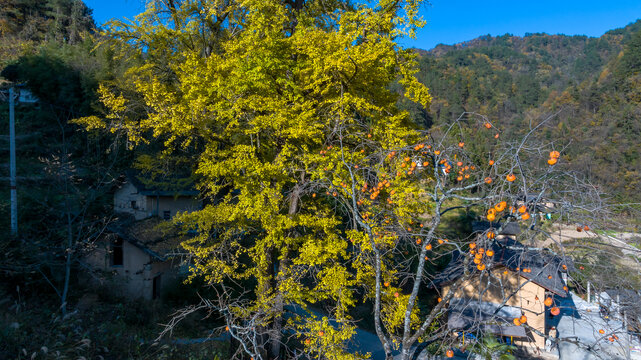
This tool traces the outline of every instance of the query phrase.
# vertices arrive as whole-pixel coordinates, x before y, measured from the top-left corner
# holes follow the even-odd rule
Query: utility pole
[[[14,102],[14,87],[12,86],[9,90],[9,95],[10,139],[10,180],[11,202],[11,232],[12,236],[17,236],[18,232],[17,211],[17,195],[16,172],[16,161],[15,138],[15,125]]]
[[[626,345],[625,351],[625,355],[627,360],[631,359],[631,336],[628,330],[627,319],[625,311],[623,311],[623,325],[624,335],[626,338],[625,347]]]
[[[590,303],[591,301],[591,284],[589,280],[587,283],[587,302]]]

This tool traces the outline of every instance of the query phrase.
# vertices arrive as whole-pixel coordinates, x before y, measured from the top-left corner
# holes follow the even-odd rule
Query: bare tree
[[[111,219],[106,207],[101,205],[100,201],[105,195],[113,182],[112,170],[118,158],[118,151],[113,151],[111,160],[104,168],[98,164],[90,170],[100,175],[92,179],[90,176],[78,174],[77,166],[70,153],[66,123],[58,119],[61,139],[58,153],[40,159],[44,167],[44,173],[47,185],[45,195],[41,200],[41,206],[45,208],[53,221],[48,227],[48,233],[44,242],[49,249],[40,252],[35,267],[60,298],[60,308],[63,318],[67,315],[68,306],[67,302],[72,278],[73,266],[83,266],[82,260],[83,256],[94,249],[94,243],[102,235]],[[59,259],[62,259],[63,274],[61,284],[56,284],[59,277]]]
[[[370,156],[367,166],[343,163],[350,173],[352,190],[344,193],[341,208],[347,211],[355,228],[367,234],[367,242],[358,245],[354,254],[373,269],[373,281],[364,287],[373,299],[375,328],[389,359],[398,350],[404,360],[417,355],[418,344],[438,342],[444,350],[454,345],[453,330],[448,328],[447,313],[462,296],[480,304],[489,291],[499,291],[492,296],[497,306],[488,313],[474,317],[462,332],[482,332],[493,326],[510,326],[512,319],[500,314],[528,284],[562,280],[558,296],[568,296],[567,274],[574,269],[572,259],[565,244],[549,235],[556,225],[572,223],[585,231],[605,225],[611,211],[599,190],[575,173],[564,171],[563,146],[568,144],[542,141],[536,132],[553,120],[554,115],[532,124],[519,141],[502,141],[500,131],[487,119],[480,115],[465,113],[446,129],[425,132],[423,141],[407,147],[383,150]],[[395,199],[393,191],[385,191],[390,172],[402,177],[399,169],[416,178],[421,188],[420,199]],[[458,211],[483,221],[480,231],[456,234],[444,227],[454,223],[446,217]],[[409,216],[400,215],[393,203],[399,201],[415,201],[424,203],[424,209]],[[434,303],[425,297],[429,287],[438,289],[446,281],[448,290]],[[545,329],[528,325],[524,314],[523,322],[518,325],[541,337],[555,341]],[[508,227],[519,227],[518,242],[501,235]],[[457,312],[474,311],[469,303],[458,306]],[[495,269],[500,268],[508,277],[497,276]],[[542,304],[549,293],[538,294]],[[476,285],[467,293],[459,291],[472,285]],[[442,268],[444,259],[450,259],[449,266]],[[590,344],[576,344],[590,350]],[[509,278],[516,279],[516,284],[510,284]],[[360,176],[368,180],[362,185]],[[344,145],[337,139],[337,147]],[[540,312],[531,316],[546,315]],[[398,161],[388,161],[397,156]]]

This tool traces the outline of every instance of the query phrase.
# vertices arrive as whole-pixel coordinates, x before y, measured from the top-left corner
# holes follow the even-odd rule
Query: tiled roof
[[[568,269],[572,269],[571,263],[568,258],[558,256],[546,250],[530,249],[518,242],[510,238],[494,241],[491,248],[494,252],[491,263],[495,266],[504,266],[512,271],[520,273],[519,275],[560,296],[567,296],[567,291],[564,289],[565,283],[561,276],[564,263]],[[432,286],[441,286],[450,283],[454,281],[464,274],[463,263],[464,257],[460,252],[455,251],[448,266],[435,277],[432,282]],[[469,271],[478,271],[476,268],[471,266]]]
[[[569,263],[566,258],[560,257],[546,250],[530,249],[512,239],[508,238],[503,240],[494,242],[492,248],[494,251],[493,262],[501,264],[513,271],[518,271],[521,276],[528,279],[549,291],[561,296],[567,296],[567,291],[564,289],[565,283],[560,274],[565,271],[563,266]]]
[[[498,235],[515,236],[519,235],[521,232],[521,230],[518,223],[514,222],[500,223],[491,224],[490,222],[486,221],[476,221],[472,223],[472,228],[473,232],[477,233],[481,233],[493,228],[497,230]]]
[[[140,173],[132,169],[125,172],[126,180],[131,182],[136,188],[140,194],[147,196],[196,196],[200,192],[196,190],[193,183],[190,179],[182,178],[167,178],[160,181],[153,181],[145,179]]]
[[[453,298],[450,302],[449,307],[448,328],[452,330],[458,329],[475,330],[472,328],[476,327],[480,330],[503,336],[526,337],[525,328],[521,326],[516,326],[512,325],[512,319],[522,316],[522,309],[510,306],[503,306],[499,308],[499,304],[468,299]]]
[[[130,215],[123,215],[108,227],[107,230],[118,235],[125,240],[144,251],[156,260],[163,261],[173,254],[186,252],[181,248],[181,242],[188,238],[180,234],[171,223],[157,218],[149,218],[139,221],[135,221]]]

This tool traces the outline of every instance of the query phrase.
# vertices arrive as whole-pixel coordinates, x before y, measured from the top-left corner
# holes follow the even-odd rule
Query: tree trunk
[[[70,211],[68,202],[68,198],[69,197],[65,196],[65,208],[67,219],[67,241],[65,265],[65,273],[63,289],[61,296],[61,310],[63,318],[66,316],[67,310],[67,299],[70,281],[71,268],[72,262],[72,252],[73,240],[72,223]],[[67,180],[65,177],[65,188],[67,188]]]
[[[280,355],[282,342],[283,324],[284,300],[282,295],[278,290],[278,286],[283,280],[281,273],[286,269],[288,262],[288,249],[284,248],[281,253],[276,274],[275,288],[276,294],[274,305],[272,309],[276,315],[275,316],[273,321],[272,334],[270,344],[270,354],[272,359],[278,359]],[[290,197],[290,202],[288,211],[288,215],[293,216],[297,211],[299,198],[301,190],[299,185],[297,184],[294,188]],[[296,234],[290,234],[294,236]]]
[[[283,322],[284,302],[283,295],[275,288],[276,296],[272,310],[276,314],[273,321],[272,334],[270,342],[270,357],[273,359],[278,359],[280,355],[282,339]],[[279,261],[277,273],[276,287],[283,280],[278,274],[286,267],[286,259],[284,258]]]

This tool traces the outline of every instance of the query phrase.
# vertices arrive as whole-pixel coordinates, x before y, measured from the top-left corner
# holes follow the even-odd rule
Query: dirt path
[[[603,243],[608,244],[622,252],[624,256],[621,259],[621,264],[633,268],[641,269],[641,263],[633,258],[641,259],[641,250],[629,244],[629,242],[632,238],[641,237],[641,234],[635,233],[628,233],[624,232],[609,234],[598,234],[592,231],[577,231],[576,227],[566,226],[560,226],[554,231],[550,233],[550,237],[543,242],[541,246],[548,247],[554,243],[561,244],[569,240],[590,239],[598,239]]]

